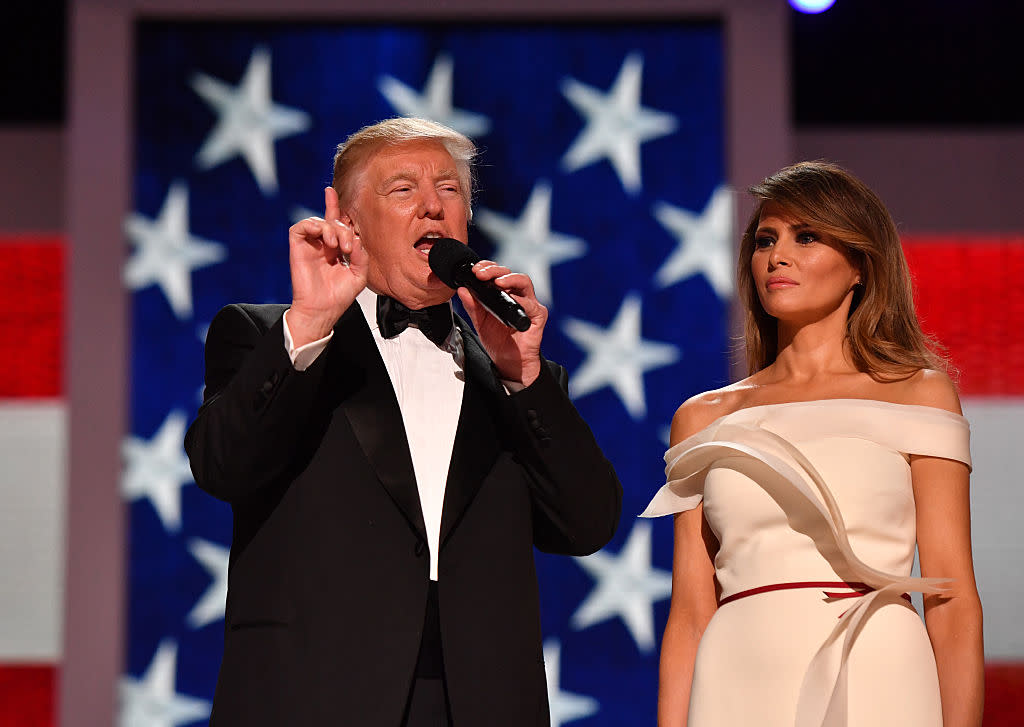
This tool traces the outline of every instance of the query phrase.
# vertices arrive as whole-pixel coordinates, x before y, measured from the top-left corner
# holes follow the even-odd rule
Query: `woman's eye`
[[[801,233],[797,238],[798,242],[802,244],[809,244],[817,241],[817,237],[815,233]]]
[[[759,249],[763,249],[769,247],[774,243],[774,239],[766,236],[763,236],[755,238],[755,247]]]

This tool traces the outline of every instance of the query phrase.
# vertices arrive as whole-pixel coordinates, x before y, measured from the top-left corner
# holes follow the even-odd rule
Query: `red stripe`
[[[0,237],[0,359],[4,372],[0,379],[0,398],[59,398],[63,391],[63,372],[64,243],[60,237],[21,236],[17,237]]]
[[[953,363],[960,371],[959,387],[964,395],[1024,395],[1024,237],[905,235],[903,243],[915,283],[917,308],[923,327],[946,347]]]
[[[16,725],[20,727],[55,727],[56,721],[55,696],[56,692],[57,668],[50,665],[0,665],[0,725]]]
[[[983,723],[986,727],[1019,727],[1022,721],[1022,702],[1024,702],[1024,663],[987,663],[985,669],[985,701]]]

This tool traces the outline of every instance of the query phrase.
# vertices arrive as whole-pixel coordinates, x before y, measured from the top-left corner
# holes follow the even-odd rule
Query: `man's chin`
[[[425,303],[424,307],[441,304],[450,301],[456,292],[447,287],[444,292],[440,293],[436,296],[432,296],[429,298],[429,302]]]
[[[408,300],[398,299],[409,308],[419,309],[448,302],[456,292],[436,279],[427,282],[416,290],[408,291]]]
[[[423,294],[435,301],[431,305],[450,300],[455,295],[456,291],[446,285],[431,271],[427,276],[422,287]]]

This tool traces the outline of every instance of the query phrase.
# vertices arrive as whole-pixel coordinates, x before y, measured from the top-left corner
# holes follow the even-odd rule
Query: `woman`
[[[737,274],[746,311],[746,349],[751,375],[738,383],[690,398],[675,413],[667,457],[667,482],[643,515],[676,514],[672,599],[662,647],[658,712],[661,727],[872,725],[975,727],[981,724],[983,689],[982,612],[973,573],[970,542],[968,430],[955,389],[915,318],[907,268],[893,221],[878,197],[854,176],[831,164],[814,162],[787,167],[750,190],[758,202],[742,240]],[[909,602],[909,591],[923,592],[926,628]],[[916,544],[922,578],[910,578]]]

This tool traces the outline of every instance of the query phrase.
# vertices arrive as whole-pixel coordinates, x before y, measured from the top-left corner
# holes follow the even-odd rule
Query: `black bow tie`
[[[410,309],[398,301],[383,295],[377,295],[376,315],[378,326],[383,338],[388,339],[395,337],[403,331],[411,324],[418,328],[426,337],[437,345],[441,345],[449,335],[453,326],[453,319],[450,303],[444,303],[417,310]]]

